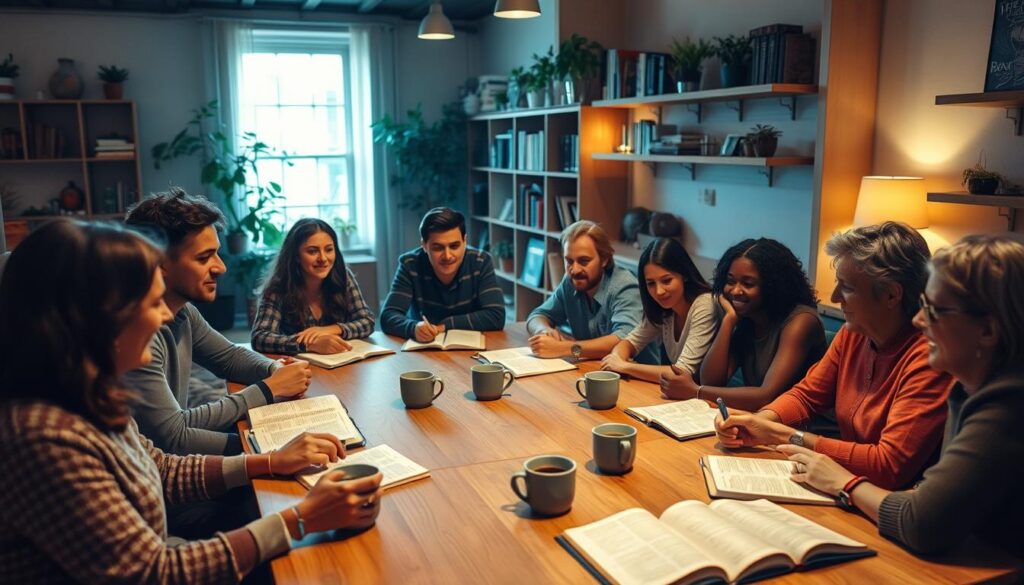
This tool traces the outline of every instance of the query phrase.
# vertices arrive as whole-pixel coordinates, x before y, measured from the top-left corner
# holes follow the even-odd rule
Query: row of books
[[[560,139],[560,158],[561,164],[559,169],[563,172],[579,172],[579,134],[565,134]]]
[[[495,135],[489,154],[491,167],[532,171],[544,171],[544,132],[530,133],[524,131],[514,132],[510,130],[501,134]]]
[[[698,133],[683,133],[679,134],[668,134],[660,136],[649,146],[649,154],[674,155],[689,155],[706,156],[714,154],[714,144],[709,135]]]
[[[543,189],[536,183],[528,184],[524,183],[519,185],[519,211],[518,209],[519,224],[540,229],[544,229],[544,196]]]
[[[30,138],[29,149],[30,157],[35,158],[42,159],[65,158],[67,151],[67,141],[63,132],[56,128],[41,124],[35,124],[30,127],[29,140]]]
[[[659,95],[673,91],[671,75],[672,64],[670,55],[663,53],[616,49],[609,49],[604,53],[605,73],[603,98],[610,99]]]
[[[24,158],[21,134],[18,130],[14,128],[7,127],[0,130],[0,159],[20,159]]]
[[[123,181],[117,181],[112,184],[102,189],[102,191],[96,190],[92,197],[93,213],[109,214],[120,213],[125,212],[128,207],[138,201],[138,195],[135,189],[131,188]]]
[[[498,75],[481,75],[479,78],[478,94],[480,101],[480,112],[487,112],[496,111],[498,108],[498,96],[506,93],[507,89],[508,80],[506,76]]]
[[[749,34],[752,48],[751,84],[788,83],[809,84],[814,82],[815,41],[809,34],[803,34],[801,25],[775,24],[752,29]]]

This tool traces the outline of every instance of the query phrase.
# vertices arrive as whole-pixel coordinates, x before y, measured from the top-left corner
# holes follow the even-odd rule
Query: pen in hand
[[[728,419],[729,415],[728,410],[724,401],[720,396],[716,400],[723,421]]]

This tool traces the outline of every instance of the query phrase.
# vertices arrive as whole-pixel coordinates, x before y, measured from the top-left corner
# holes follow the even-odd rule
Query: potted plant
[[[120,68],[114,65],[106,66],[100,65],[98,72],[99,79],[104,82],[103,87],[105,98],[109,100],[119,100],[123,98],[123,82],[127,80],[129,76],[128,70]]]
[[[714,37],[716,43],[715,52],[721,62],[720,76],[722,86],[727,88],[745,85],[749,84],[749,69],[752,53],[749,37],[730,35],[724,38]]]
[[[778,145],[778,138],[782,135],[782,131],[771,125],[767,124],[756,124],[746,136],[746,144],[749,144],[752,151],[752,156],[759,157],[769,157],[774,156]]]
[[[15,95],[14,79],[19,75],[19,66],[14,63],[13,54],[9,53],[7,57],[0,63],[0,99],[9,100],[14,99]]]
[[[391,184],[402,187],[399,207],[420,213],[437,206],[447,205],[456,200],[467,186],[465,181],[467,160],[466,129],[465,115],[459,103],[453,102],[443,106],[441,118],[429,125],[424,121],[421,105],[407,112],[407,122],[398,122],[387,116],[371,124],[374,141],[384,143],[395,155],[395,171],[391,178]]]
[[[227,240],[229,252],[236,255],[243,254],[249,242],[273,247],[279,245],[283,237],[279,217],[280,213],[273,204],[283,198],[280,184],[271,181],[263,182],[259,174],[259,162],[262,157],[279,154],[277,150],[261,141],[251,132],[244,132],[238,138],[237,146],[221,131],[206,128],[216,119],[218,104],[215,100],[193,111],[193,117],[171,141],[157,144],[151,150],[155,166],[158,170],[161,164],[182,157],[201,154],[201,183],[219,193],[228,224]],[[281,153],[286,164],[291,165],[286,153]]]
[[[339,237],[339,246],[343,251],[349,248],[352,242],[351,241],[352,236],[357,232],[358,228],[356,223],[347,221],[344,218],[338,217],[333,218],[333,225]]]
[[[469,77],[463,85],[459,87],[459,91],[460,97],[463,101],[463,107],[467,116],[474,116],[480,112],[481,102],[478,94],[479,80],[477,77]]]
[[[525,89],[528,73],[524,67],[515,67],[510,71],[507,89],[507,94],[509,102],[509,109],[514,110],[520,108],[520,99]]]
[[[670,50],[673,66],[673,70],[677,85],[677,90],[680,94],[685,91],[694,91],[699,89],[702,71],[703,60],[716,54],[711,45],[702,39],[693,44],[688,37],[683,43],[673,39]]]
[[[563,100],[566,104],[586,102],[586,88],[589,82],[600,69],[600,55],[603,48],[601,44],[574,33],[570,37],[562,42],[555,60],[556,74],[564,87]]]
[[[513,257],[513,243],[509,240],[497,240],[491,247],[490,253],[498,260],[499,266],[501,271],[507,274],[514,274]]]
[[[983,195],[990,195],[995,194],[1000,185],[1006,180],[1000,173],[988,170],[982,162],[978,162],[975,166],[965,169],[962,174],[962,184],[970,194]]]
[[[549,107],[553,104],[551,89],[551,85],[556,73],[553,47],[549,47],[548,53],[541,55],[533,54],[534,62],[530,69],[532,76],[528,83],[528,104],[531,108],[540,106]]]

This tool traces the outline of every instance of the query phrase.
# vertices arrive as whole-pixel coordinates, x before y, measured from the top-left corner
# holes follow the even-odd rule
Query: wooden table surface
[[[398,352],[331,370],[315,368],[309,395],[334,393],[343,401],[371,447],[385,443],[430,470],[432,477],[386,490],[376,526],[359,534],[328,533],[310,536],[271,566],[278,585],[325,583],[527,583],[550,582],[594,583],[594,578],[554,540],[563,531],[632,507],[643,507],[657,515],[681,499],[709,500],[698,463],[699,456],[720,452],[713,437],[680,442],[627,416],[622,408],[662,403],[656,384],[623,380],[616,409],[601,411],[588,410],[574,390],[575,378],[598,367],[598,361],[579,364],[581,370],[517,379],[499,401],[476,402],[471,392],[469,368],[477,363],[467,351]],[[878,556],[781,577],[776,582],[875,583],[961,583],[1011,578],[1015,561],[972,543],[944,558],[922,560],[879,535],[876,527],[867,518],[832,507],[786,505],[790,510],[871,546]],[[577,486],[573,510],[559,518],[534,518],[509,487],[509,476],[530,456],[552,453],[566,455],[577,461]],[[600,476],[591,460],[591,427],[604,422],[628,423],[639,429],[635,469],[623,476]],[[405,410],[399,395],[398,375],[416,369],[432,370],[447,383],[444,392],[429,409]],[[295,504],[307,491],[294,480],[255,480],[254,485],[261,513],[270,514]],[[503,332],[486,334],[488,349],[523,346],[527,340],[523,324],[515,324]],[[375,332],[370,342],[398,350],[402,342]]]

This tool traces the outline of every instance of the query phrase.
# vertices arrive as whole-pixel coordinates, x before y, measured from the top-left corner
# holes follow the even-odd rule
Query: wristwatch
[[[580,361],[582,353],[582,347],[578,342],[571,345],[571,353],[576,362]]]
[[[840,507],[847,509],[851,509],[855,508],[852,498],[851,492],[860,484],[868,480],[868,478],[864,476],[857,476],[853,478],[839,491],[837,496]]]
[[[788,440],[789,443],[801,447],[805,447],[804,438],[804,432],[798,430],[793,432],[790,436]]]

